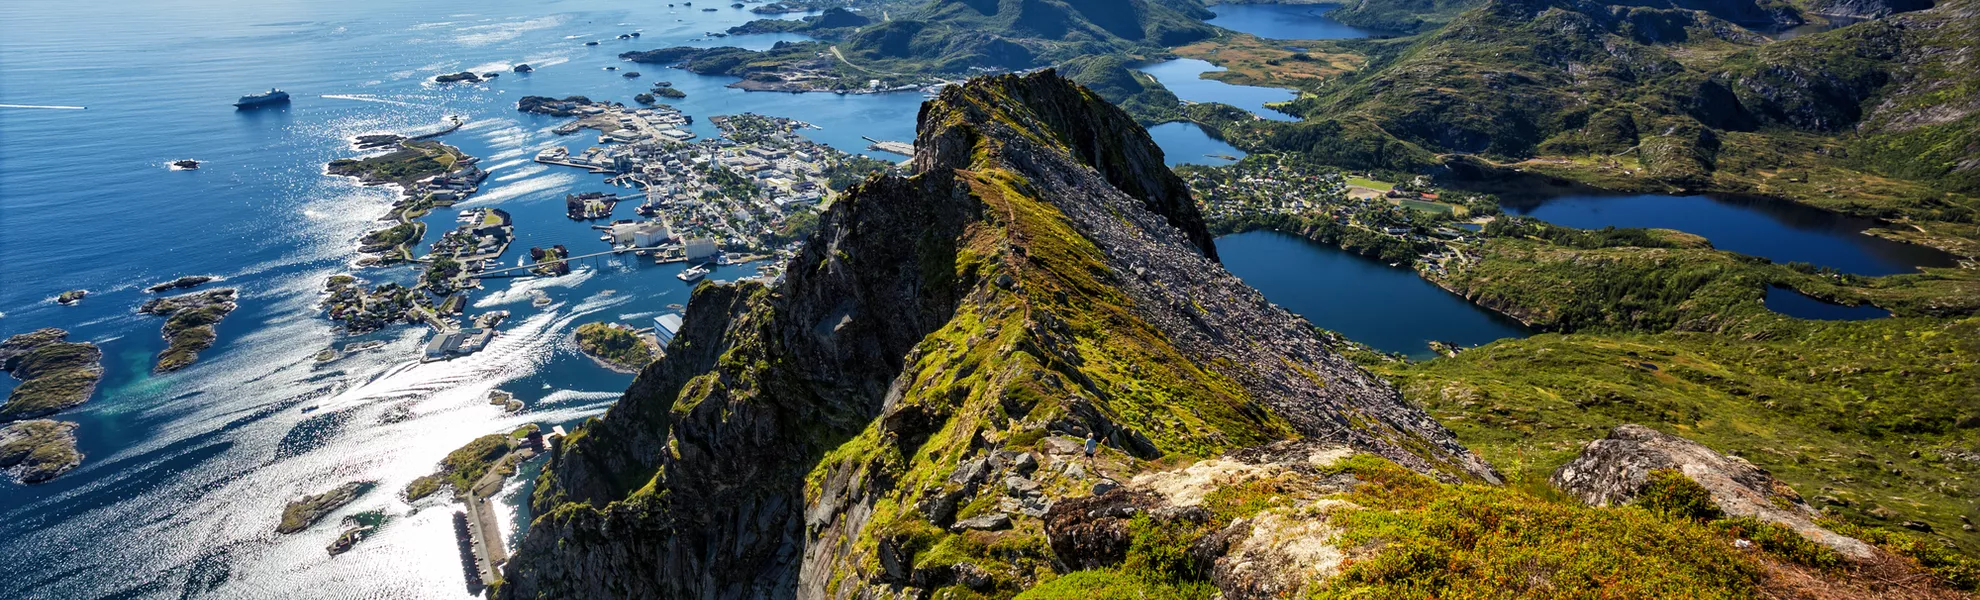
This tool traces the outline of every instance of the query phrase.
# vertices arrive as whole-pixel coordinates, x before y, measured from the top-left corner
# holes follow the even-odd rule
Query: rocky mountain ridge
[[[970,571],[928,562],[936,549],[972,534],[962,522],[1010,524],[1015,539],[1038,535],[1043,511],[1060,498],[1086,494],[1143,461],[1169,455],[1202,456],[1287,438],[1326,440],[1450,480],[1496,480],[1496,473],[1383,382],[1326,349],[1305,322],[1274,306],[1216,265],[1214,245],[1180,180],[1162,166],[1161,152],[1126,114],[1048,71],[985,79],[949,89],[922,109],[913,177],[876,177],[851,190],[822,217],[820,231],[791,263],[783,282],[700,286],[667,358],[647,368],[609,413],[580,427],[556,450],[532,500],[536,520],[499,587],[503,597],[851,597],[970,579],[992,588],[1023,589],[1037,576],[1017,566],[1050,564],[1044,553]],[[1051,451],[1052,443],[1089,434],[1105,439],[1107,461],[1088,468]]]

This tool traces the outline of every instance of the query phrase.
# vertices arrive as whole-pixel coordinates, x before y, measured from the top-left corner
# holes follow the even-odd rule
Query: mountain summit
[[[1115,488],[1150,461],[1189,460],[1284,440],[1302,439],[1372,454],[1441,479],[1496,481],[1496,474],[1425,413],[1404,403],[1391,386],[1329,350],[1307,322],[1271,304],[1218,265],[1213,241],[1182,182],[1164,166],[1161,151],[1128,115],[1051,71],[985,78],[949,88],[921,108],[912,177],[875,177],[852,188],[822,216],[820,228],[780,281],[701,285],[666,358],[646,368],[612,409],[565,438],[538,482],[531,526],[499,589],[503,597],[847,597],[868,586],[935,585],[962,572],[914,563],[960,531],[1011,529],[1012,540],[1038,540],[1041,520],[1055,503]],[[1099,458],[1082,462],[1078,448],[1089,433],[1102,442]]]

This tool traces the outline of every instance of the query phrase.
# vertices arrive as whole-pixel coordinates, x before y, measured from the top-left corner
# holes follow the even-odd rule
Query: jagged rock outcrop
[[[1616,427],[1608,437],[1588,443],[1580,456],[1556,470],[1550,480],[1557,487],[1596,507],[1631,503],[1645,488],[1652,471],[1670,469],[1679,471],[1704,487],[1720,510],[1730,516],[1747,516],[1787,526],[1816,542],[1834,549],[1844,556],[1858,561],[1870,559],[1875,551],[1869,544],[1819,527],[1815,522],[1821,513],[1806,504],[1795,490],[1743,459],[1719,453],[1694,442],[1632,423]]]
[[[1328,523],[1328,512],[1353,506],[1344,500],[1325,497],[1353,489],[1360,481],[1348,473],[1330,473],[1325,470],[1355,453],[1351,448],[1308,440],[1282,443],[1247,449],[1176,470],[1143,473],[1122,489],[1058,503],[1046,517],[1044,528],[1056,556],[1076,570],[1119,566],[1133,541],[1130,525],[1137,516],[1159,524],[1202,524],[1210,519],[1205,498],[1218,490],[1265,480],[1283,482],[1273,493],[1291,499],[1287,505],[1240,518],[1189,543],[1189,557],[1228,600],[1302,597],[1301,592],[1335,574],[1352,552],[1333,543],[1339,530]]]
[[[954,85],[921,110],[913,177],[876,177],[854,187],[821,217],[820,228],[774,287],[758,283],[700,286],[666,358],[646,368],[609,413],[578,428],[553,454],[531,502],[538,517],[506,571],[502,597],[676,597],[721,598],[854,597],[958,584],[981,589],[1021,589],[1038,568],[1049,568],[1049,557],[949,560],[934,547],[1034,535],[1054,504],[1119,485],[1113,476],[1170,453],[1202,456],[1286,438],[1304,438],[1374,454],[1447,479],[1497,480],[1494,472],[1424,413],[1402,402],[1392,387],[1327,350],[1306,322],[1270,304],[1216,263],[1213,243],[1180,179],[1163,167],[1161,152],[1131,118],[1093,94],[1047,71]],[[1091,434],[1106,443],[1102,458],[1083,460],[1076,440]]]

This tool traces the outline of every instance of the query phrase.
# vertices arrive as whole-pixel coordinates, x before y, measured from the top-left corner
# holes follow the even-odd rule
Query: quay
[[[873,150],[908,156],[913,156],[914,150],[912,144],[902,142],[878,140],[867,136],[862,136],[863,139],[871,143],[868,148]]]

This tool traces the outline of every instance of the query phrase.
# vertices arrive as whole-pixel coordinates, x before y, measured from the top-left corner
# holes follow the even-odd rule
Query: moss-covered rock
[[[138,312],[166,317],[162,333],[169,344],[159,355],[154,372],[163,374],[175,371],[191,365],[198,357],[198,353],[210,347],[217,338],[214,326],[239,306],[236,304],[237,290],[230,288],[221,288],[198,293],[152,299],[141,306]]]
[[[579,327],[574,334],[578,348],[586,354],[619,370],[635,372],[658,359],[658,355],[649,344],[630,328],[620,324],[588,323]]]
[[[285,507],[276,531],[283,534],[295,533],[304,530],[329,513],[355,500],[375,485],[373,482],[357,481],[346,483],[325,492],[303,496],[292,501]]]
[[[11,392],[4,405],[0,405],[0,422],[42,417],[82,404],[92,395],[103,374],[101,364],[102,353],[94,344],[66,342],[67,331],[55,328],[48,328],[13,336],[0,345],[0,371],[5,371],[21,381]]]
[[[0,425],[0,472],[5,472],[21,483],[28,484],[43,482],[67,472],[80,465],[83,455],[76,450],[76,441],[73,432],[76,427],[74,423],[47,420],[27,420]]]
[[[480,437],[451,452],[442,460],[439,470],[432,474],[415,479],[402,493],[408,501],[415,501],[426,497],[440,490],[442,486],[449,486],[457,496],[465,496],[479,479],[491,471],[499,473],[505,477],[514,473],[521,459],[510,454],[522,436],[508,435],[498,433]]]

